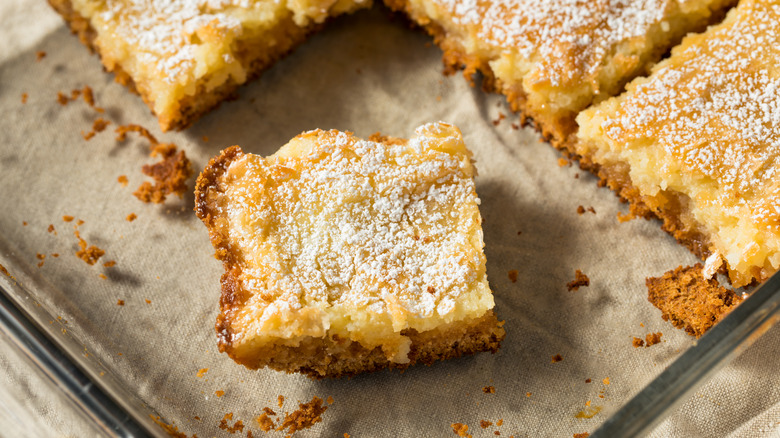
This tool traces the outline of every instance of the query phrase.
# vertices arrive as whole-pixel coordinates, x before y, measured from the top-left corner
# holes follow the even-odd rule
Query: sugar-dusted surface
[[[644,279],[696,259],[659,229],[658,224],[642,220],[618,224],[614,216],[625,209],[608,190],[598,189],[593,178],[574,167],[558,167],[556,152],[529,130],[514,130],[502,97],[471,90],[463,79],[441,77],[441,50],[428,45],[431,39],[376,10],[337,21],[241,91],[241,99],[223,105],[185,132],[160,134],[147,107],[104,74],[99,63],[63,27],[1,62],[0,177],[4,207],[0,212],[0,263],[32,291],[31,298],[20,300],[57,342],[62,342],[99,384],[134,393],[142,403],[131,405],[138,416],[160,415],[189,436],[237,438],[217,426],[229,411],[255,436],[264,436],[255,421],[263,406],[288,412],[316,396],[335,400],[318,424],[294,437],[452,436],[451,423],[466,423],[473,435],[572,437],[573,433],[591,432],[694,342],[691,337],[659,319],[661,313],[648,302]],[[56,93],[92,85],[96,100],[117,123],[138,123],[151,129],[160,140],[179,144],[199,169],[229,144],[245,145],[245,152],[267,156],[296,135],[313,127],[349,129],[364,138],[377,131],[407,136],[426,121],[445,120],[458,125],[475,157],[488,272],[499,318],[506,321],[507,336],[499,352],[411,368],[404,372],[379,372],[348,379],[318,381],[268,370],[249,371],[217,351],[214,327],[222,266],[216,259],[202,224],[192,212],[192,198],[161,206],[142,205],[130,192],[144,179],[139,168],[148,162],[148,144],[140,140],[118,145],[108,130],[85,143],[79,131],[91,128],[93,113],[82,104],[56,105]],[[776,434],[780,408],[780,381],[775,360],[780,356],[780,330],[774,328],[678,409],[652,437],[707,436],[751,437]],[[0,395],[25,405],[43,425],[55,425],[80,414],[44,400],[45,387],[29,377],[34,368],[13,366],[0,354]],[[81,234],[118,262],[115,267],[89,266],[72,255],[78,246],[63,214],[86,220]],[[650,349],[633,349],[630,339],[660,330],[664,341]],[[573,294],[565,289],[577,268],[588,274],[592,285]],[[22,424],[0,412],[2,431],[37,431]],[[575,418],[588,400],[604,409],[592,418]],[[0,14],[0,36],[18,16]],[[479,421],[504,419],[503,426],[482,430]],[[577,206],[593,206],[597,214],[577,215]],[[64,430],[72,436],[91,436],[89,429]],[[38,269],[36,253],[47,253],[46,264]],[[282,410],[275,404],[280,393],[287,399]],[[37,26],[38,20],[19,20],[19,25]],[[116,183],[119,175],[127,175],[128,187]],[[36,63],[36,51],[46,51],[46,59]],[[507,277],[507,271],[518,271],[516,284]],[[481,392],[488,385],[496,387],[495,395]],[[30,94],[27,104],[19,102],[22,91]],[[565,360],[552,364],[550,358],[558,353]],[[132,223],[124,219],[130,212],[138,215]],[[46,232],[52,222],[59,235]],[[493,126],[500,112],[508,117]],[[3,288],[11,281],[0,275]]]
[[[631,166],[631,181],[646,195],[653,196],[661,190],[674,190],[692,198],[692,213],[711,235],[712,251],[721,254],[729,264],[732,279],[739,285],[749,283],[753,278],[764,279],[780,268],[780,57],[780,3],[769,1],[749,1],[745,0],[729,17],[727,21],[704,34],[690,37],[674,50],[672,58],[658,65],[649,79],[641,79],[631,84],[626,95],[585,113],[579,120],[590,125],[581,130],[584,137],[598,142],[604,150],[595,152],[600,161],[627,161]],[[595,136],[603,136],[603,143]]]
[[[323,337],[326,333],[357,341],[369,348],[381,345],[390,360],[405,363],[409,340],[400,333],[408,328],[423,332],[451,322],[482,317],[494,304],[486,279],[480,216],[473,178],[475,171],[459,130],[451,125],[438,123],[421,126],[410,141],[393,140],[381,141],[362,140],[340,131],[312,131],[299,135],[270,158],[245,153],[230,163],[216,190],[225,193],[215,202],[228,222],[227,233],[230,251],[237,252],[240,286],[253,295],[229,317],[232,330],[225,342],[233,345],[263,339],[295,339],[305,336]]]

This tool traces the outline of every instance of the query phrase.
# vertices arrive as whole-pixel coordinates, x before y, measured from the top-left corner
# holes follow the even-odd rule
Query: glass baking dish
[[[102,72],[99,63],[62,27],[0,64],[0,104],[6,116],[0,121],[0,183],[5,189],[0,221],[0,262],[13,277],[0,276],[2,329],[6,340],[44,382],[63,395],[90,433],[124,436],[167,435],[162,423],[189,435],[221,436],[240,419],[246,431],[262,435],[255,420],[265,406],[286,413],[314,397],[334,397],[321,423],[295,436],[447,436],[453,423],[465,423],[474,436],[545,436],[590,432],[605,436],[630,436],[647,431],[709,375],[776,322],[778,280],[776,276],[698,342],[668,325],[645,299],[644,278],[696,260],[660,230],[657,223],[639,220],[619,225],[614,217],[623,209],[612,193],[597,187],[595,178],[570,165],[559,166],[559,155],[530,129],[518,129],[502,98],[470,88],[462,79],[441,76],[440,51],[421,33],[411,32],[376,9],[337,20],[242,91],[239,101],[226,103],[185,132],[161,134],[142,102]],[[248,371],[217,351],[214,331],[221,267],[213,258],[206,230],[192,213],[192,194],[160,205],[144,205],[132,196],[133,188],[144,180],[140,167],[152,162],[143,139],[115,142],[112,130],[119,124],[140,123],[163,141],[176,143],[190,156],[197,171],[223,148],[236,143],[253,153],[270,154],[296,134],[315,127],[351,130],[364,137],[376,132],[408,137],[417,125],[433,120],[446,120],[459,126],[475,155],[489,273],[500,318],[506,320],[507,338],[497,355],[483,354],[399,372],[381,372],[351,379],[316,381],[265,370]],[[82,137],[99,115],[80,101],[58,106],[55,95],[89,84],[112,126],[87,142]],[[100,263],[90,267],[73,255],[78,248],[74,227],[87,242],[107,250]],[[631,338],[662,331],[664,342],[648,349],[633,349]],[[591,278],[591,285],[572,293],[565,288],[579,268]],[[594,207],[596,214],[577,215],[579,205]],[[126,174],[127,187],[117,180]],[[279,394],[287,399],[279,409]]]

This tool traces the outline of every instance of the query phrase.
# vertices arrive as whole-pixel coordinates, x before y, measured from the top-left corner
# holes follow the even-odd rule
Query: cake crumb
[[[187,435],[179,431],[177,427],[168,424],[162,421],[159,416],[154,416],[150,414],[148,416],[170,436],[174,438],[187,438]],[[195,438],[195,436],[192,437]]]
[[[163,151],[161,161],[152,165],[143,165],[142,172],[155,180],[153,184],[147,181],[143,182],[133,194],[140,200],[147,203],[163,203],[169,194],[175,194],[181,197],[188,189],[186,182],[193,172],[191,164],[184,151],[177,151],[175,147]]]
[[[559,158],[557,161],[559,167],[564,167],[570,164],[569,160],[568,160],[565,158]]]
[[[720,285],[716,279],[705,279],[702,273],[702,265],[698,263],[693,266],[680,266],[667,272],[660,277],[646,279],[646,284],[648,291],[648,300],[656,307],[662,311],[662,318],[670,322],[676,327],[684,330],[689,334],[698,338],[719,321],[743,300],[734,292]]]
[[[512,283],[516,283],[518,279],[518,274],[519,274],[517,270],[509,270],[508,273],[508,277],[509,279]]]
[[[326,401],[329,405],[334,403],[334,400],[332,396],[328,396]]]
[[[127,139],[127,135],[132,132],[136,132],[142,137],[149,141],[152,146],[155,146],[159,143],[156,138],[152,135],[150,131],[143,127],[139,125],[135,124],[119,125],[115,130],[116,136],[116,141],[121,142],[125,141]]]
[[[287,428],[286,433],[291,434],[297,431],[307,429],[322,421],[321,415],[329,408],[323,405],[323,400],[318,397],[314,396],[309,403],[299,403],[299,408],[291,413],[286,413],[282,423],[275,429],[278,431],[283,431]]]
[[[126,187],[128,184],[128,179],[126,175],[120,175],[117,179],[118,183],[124,187]]]
[[[597,214],[596,213],[595,209],[591,206],[586,208],[581,205],[580,204],[577,208],[577,211],[578,215],[582,215],[588,212],[595,214]]]
[[[65,215],[61,217],[64,222],[70,222],[74,220],[74,217],[69,215]]]
[[[585,380],[585,383],[591,383],[592,381],[593,380],[589,378]]]
[[[489,394],[493,394],[495,393],[495,389],[494,386],[486,386],[482,388],[482,390],[483,392]]]
[[[644,342],[641,338],[635,337],[633,337],[633,341],[632,344],[634,348],[644,347]]]
[[[498,421],[497,419],[496,426],[500,426],[499,427],[503,425],[503,419],[499,419]]]
[[[21,96],[21,102],[22,104],[26,104],[28,99],[28,94],[26,93],[22,93]]]
[[[94,245],[88,246],[87,242],[80,235],[79,230],[74,231],[76,237],[77,237],[80,250],[76,252],[76,256],[81,259],[89,265],[94,265],[106,252]]]
[[[48,232],[50,233],[54,233],[56,236],[56,231],[54,225],[52,224],[50,224],[47,229]]]
[[[43,266],[44,265],[45,255],[46,254],[36,253],[36,258],[40,260],[40,261],[37,265],[39,268]]]
[[[610,380],[609,377],[605,377],[602,381],[605,385],[609,385],[610,384]]]
[[[232,421],[233,417],[233,413],[231,412],[224,415],[218,426],[219,428],[228,432],[232,434],[238,432],[242,432],[244,428],[243,422],[241,420],[237,420],[231,427],[228,423],[228,421]]]
[[[22,222],[23,226],[27,226],[29,224],[25,221]]]
[[[137,217],[138,216],[134,213],[131,213],[126,216],[126,221],[130,222],[134,221]]]
[[[117,301],[117,305],[119,306],[123,306],[125,305],[125,301],[121,299],[118,299]]]
[[[590,285],[590,280],[588,276],[581,272],[578,268],[575,272],[575,280],[571,281],[572,282],[567,283],[567,287],[568,291],[577,291],[581,287],[586,287]]]
[[[452,423],[451,426],[453,430],[453,431],[457,436],[465,438],[472,438],[472,434],[468,434],[468,427],[466,424],[460,423]]]
[[[98,133],[103,132],[111,122],[101,117],[94,121],[92,126],[92,130],[86,133],[82,132],[83,138],[88,141],[92,138]]]
[[[65,106],[70,102],[70,99],[66,95],[61,92],[58,91],[57,96],[57,101],[60,105]]]
[[[276,425],[274,421],[270,418],[268,413],[264,412],[257,417],[256,420],[261,430],[266,433],[274,429],[275,429]]]
[[[653,345],[657,344],[661,342],[662,333],[660,332],[656,332],[658,333],[650,333],[646,335],[646,347],[649,347]]]
[[[147,299],[145,299],[146,304],[151,304],[151,300]]]
[[[85,103],[98,112],[103,114],[104,109],[96,106],[93,91],[89,85],[85,85],[81,91],[81,95],[83,96]],[[101,128],[99,132],[101,131],[106,127],[104,126],[102,130]],[[105,120],[106,126],[108,123]],[[102,120],[101,118],[97,120]]]
[[[52,253],[51,255],[56,258],[60,256],[59,255],[58,253]]]
[[[527,392],[526,395],[527,398],[530,398],[532,394],[531,392]]]
[[[112,267],[116,265],[116,261],[112,260],[110,261],[108,261],[103,264],[104,267]]]
[[[559,354],[557,354],[553,356],[552,357],[551,363],[555,363],[559,362],[563,360],[563,357]]]
[[[205,135],[203,136],[202,137],[202,141],[205,142],[209,142],[209,137]]]
[[[573,434],[573,438],[587,438],[589,437],[589,433],[587,432],[583,432],[585,433],[577,433]]]
[[[202,368],[198,370],[196,374],[196,377],[201,378],[208,372],[209,368]]]
[[[485,429],[493,425],[492,421],[482,420],[480,422],[480,427],[484,429]]]
[[[36,62],[39,62],[46,57],[47,53],[44,51],[37,51],[36,54]]]
[[[226,391],[221,390],[217,390],[216,392],[215,390],[215,394],[218,398],[224,396],[225,392]]]
[[[285,398],[283,395],[279,395],[277,401],[278,407],[281,408],[282,408],[285,400]]]

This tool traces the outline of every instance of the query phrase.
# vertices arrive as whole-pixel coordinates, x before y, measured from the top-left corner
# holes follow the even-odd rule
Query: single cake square
[[[54,9],[59,12],[85,45],[98,53],[106,70],[115,74],[116,80],[139,94],[157,117],[162,131],[184,128],[234,93],[237,87],[258,74],[303,41],[308,34],[318,29],[327,18],[371,6],[371,0],[297,0],[285,1],[261,0],[48,0]]]
[[[766,279],[780,268],[780,5],[775,1],[743,0],[727,17],[725,21],[701,34],[689,36],[673,50],[670,58],[658,64],[649,77],[633,81],[624,94],[583,112],[578,118],[580,140],[577,151],[600,165],[600,177],[632,203],[632,209],[639,214],[656,214],[664,220],[666,229],[703,259],[708,257],[705,267],[708,278],[725,262],[732,285],[741,286]]]
[[[494,301],[487,281],[479,204],[473,180],[476,171],[458,128],[437,122],[419,127],[411,140],[374,136],[365,141],[345,132],[316,130],[301,134],[268,158],[246,153],[236,146],[226,149],[206,166],[196,183],[196,212],[208,229],[218,259],[223,260],[221,311],[216,325],[220,350],[248,368],[266,367],[282,371],[303,373],[315,378],[345,376],[387,367],[403,369],[417,362],[427,363],[482,351],[496,351],[506,332],[493,313]]]
[[[582,110],[592,104],[619,93],[628,81],[643,73],[688,32],[701,30],[722,16],[724,11],[735,0],[647,0],[641,1],[601,0],[384,0],[393,9],[406,12],[412,20],[426,29],[444,51],[445,73],[463,67],[468,78],[477,70],[484,74],[483,87],[506,94],[513,111],[520,111],[522,118],[530,117],[548,140],[570,154],[574,153],[567,140],[576,130],[575,117]]]

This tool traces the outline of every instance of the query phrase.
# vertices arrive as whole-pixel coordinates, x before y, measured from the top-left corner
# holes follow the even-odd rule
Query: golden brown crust
[[[666,273],[662,277],[645,279],[648,290],[648,300],[655,306],[661,310],[663,319],[671,322],[675,327],[683,329],[692,336],[699,337],[720,320],[743,300],[733,291],[725,288],[718,283],[716,279],[705,279],[702,272],[702,264],[686,267],[680,266]],[[650,346],[650,334],[647,341]],[[656,334],[659,339],[661,334]]]
[[[242,157],[243,153],[239,146],[233,146],[222,151],[220,155],[212,159],[197,179],[195,193],[195,212],[209,230],[210,239],[216,251],[215,257],[223,262],[225,269],[221,282],[220,312],[215,327],[218,334],[220,351],[226,353],[233,359],[251,369],[266,367],[290,373],[299,372],[314,378],[352,376],[360,373],[387,368],[404,369],[417,363],[431,364],[437,361],[485,351],[496,352],[506,333],[492,311],[477,319],[452,323],[445,327],[420,333],[412,329],[404,330],[401,334],[411,340],[409,362],[402,364],[390,361],[381,347],[369,349],[359,343],[328,333],[323,337],[305,337],[296,345],[272,344],[237,352],[230,341],[233,337],[231,322],[235,313],[245,305],[251,294],[242,287],[240,264],[229,246],[227,232],[216,201],[223,189],[220,181],[232,162]],[[391,137],[382,137],[377,134],[375,138],[388,142],[396,141]]]
[[[310,34],[320,29],[323,24],[313,24],[304,28],[294,25],[290,17],[288,25],[284,26],[286,32],[276,36],[275,52],[268,51],[262,41],[256,44],[262,48],[252,47],[253,42],[249,41],[238,42],[243,45],[237,50],[236,56],[247,72],[247,82],[258,76],[275,62],[287,55]],[[217,107],[222,101],[232,98],[240,85],[230,78],[226,83],[206,92],[206,81],[202,80],[196,86],[195,95],[184,97],[179,103],[178,113],[171,117],[162,117],[158,115],[160,126],[163,131],[184,129],[196,121],[199,117]],[[94,45],[96,33],[87,19],[74,10],[70,0],[48,0],[51,6],[63,17],[70,27],[72,33],[77,34],[81,42],[93,53],[100,55],[99,48]],[[153,104],[146,95],[126,72],[118,64],[102,62],[107,71],[114,73],[116,82],[125,86],[132,92],[140,95],[151,110]]]

